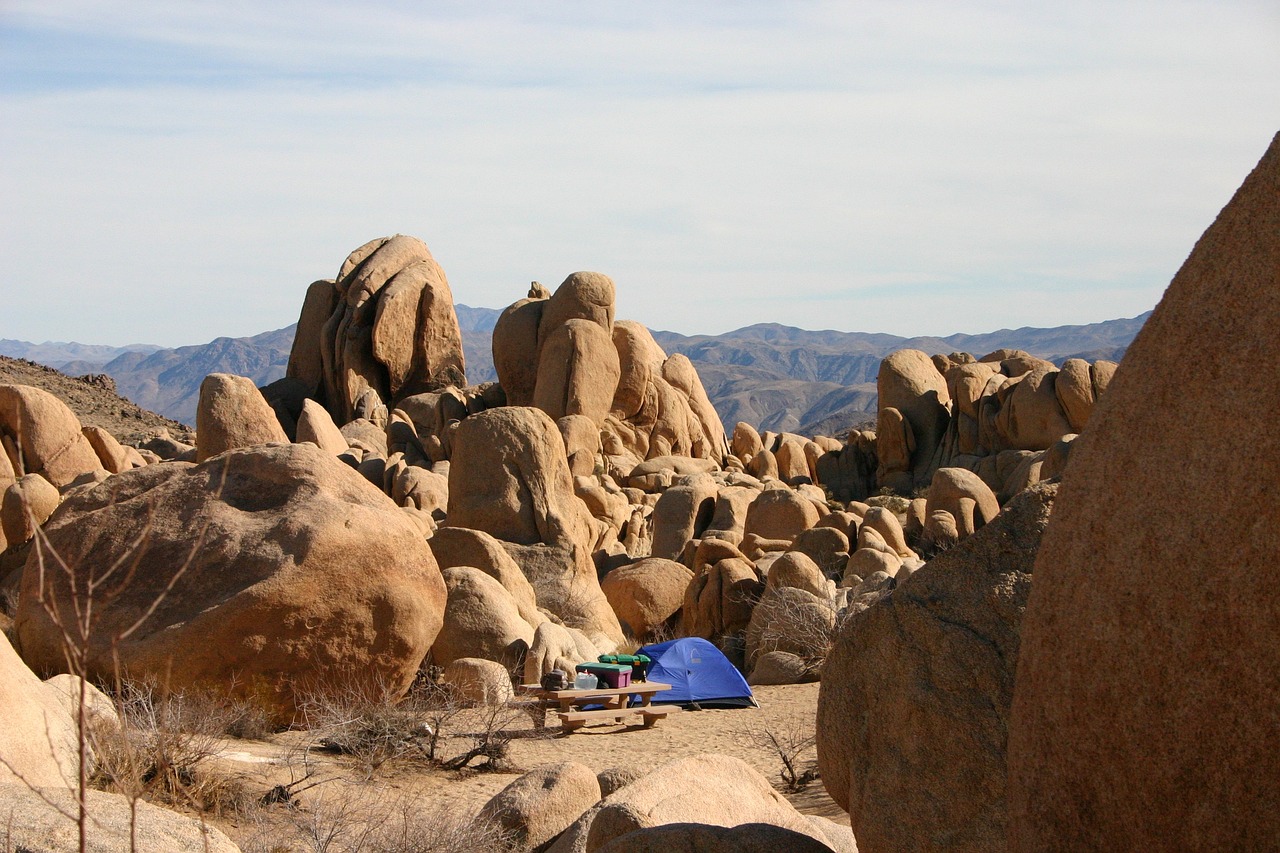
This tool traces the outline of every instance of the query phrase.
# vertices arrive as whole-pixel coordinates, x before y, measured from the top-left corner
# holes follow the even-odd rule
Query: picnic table
[[[644,727],[649,728],[670,714],[682,710],[678,705],[652,705],[652,699],[656,694],[671,689],[671,685],[657,682],[635,682],[626,687],[616,688],[568,689],[549,691],[536,684],[524,684],[520,686],[521,693],[534,697],[542,711],[542,725],[545,725],[545,713],[548,708],[559,714],[561,724],[566,733],[570,733],[592,721],[622,722],[639,716]],[[580,710],[585,705],[603,705],[599,710]],[[632,706],[629,702],[631,696],[639,697],[639,704]]]

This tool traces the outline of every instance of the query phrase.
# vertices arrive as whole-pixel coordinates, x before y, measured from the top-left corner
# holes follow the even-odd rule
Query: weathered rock
[[[506,542],[522,544],[544,543],[566,547],[589,547],[592,538],[589,512],[575,495],[562,440],[555,422],[539,409],[528,407],[504,407],[475,414],[461,422],[455,435],[449,480],[449,525],[480,530]]]
[[[824,525],[825,517],[816,527],[800,532],[793,541],[792,550],[806,554],[814,562],[826,577],[836,577],[842,572],[849,556],[850,540],[840,526]]]
[[[709,527],[714,515],[718,493],[717,483],[707,475],[690,477],[685,484],[671,487],[660,496],[652,515],[653,530],[652,555],[671,560],[679,559],[690,539],[698,538]]]
[[[1280,678],[1280,594],[1275,565],[1280,548],[1280,497],[1260,461],[1280,458],[1280,401],[1274,387],[1280,296],[1280,135],[1197,244],[1134,342],[1078,440],[1036,564],[1036,578],[1025,617],[1009,737],[1010,849],[1236,850],[1273,848],[1280,834],[1280,726],[1276,725]]]
[[[122,446],[108,430],[97,426],[83,426],[82,432],[97,456],[103,468],[113,474],[145,464],[137,454],[136,450]]]
[[[912,474],[913,485],[922,486],[929,482],[936,463],[936,455],[949,422],[948,404],[950,400],[946,381],[930,358],[919,350],[906,349],[892,353],[882,361],[877,379],[878,405],[880,413],[894,408],[910,428],[905,448],[910,454],[908,471]],[[886,456],[881,451],[881,466],[885,471]]]
[[[67,787],[76,783],[79,765],[78,740],[75,720],[65,707],[16,654],[7,637],[0,633],[0,717],[4,722],[0,729],[0,792],[29,787]],[[3,821],[3,805],[0,805],[0,821]],[[0,802],[9,794],[1,793]]]
[[[463,700],[480,705],[502,705],[512,700],[514,696],[510,672],[502,663],[488,659],[464,657],[454,659],[444,666],[440,682],[450,685]]]
[[[46,521],[59,505],[61,496],[57,488],[39,474],[29,474],[19,478],[4,491],[0,503],[0,528],[8,545],[16,545],[30,540],[35,534],[36,529]]]
[[[825,663],[818,709],[818,753],[823,782],[834,800],[849,811],[859,849],[866,851],[934,849],[1003,850],[1006,825],[1005,740],[1017,658],[1019,626],[1031,584],[1031,569],[1057,486],[1043,486],[1023,494],[994,521],[901,582],[890,596],[847,618]]]
[[[645,639],[675,615],[682,605],[684,594],[694,574],[684,565],[672,560],[654,557],[645,559],[610,571],[601,582],[601,587],[610,604],[625,628],[637,639]]]
[[[548,621],[538,626],[525,661],[524,672],[524,683],[530,684],[539,682],[542,676],[556,669],[573,674],[576,664],[596,660],[600,652],[582,632]]]
[[[571,319],[552,330],[540,343],[539,366],[532,403],[555,419],[571,415],[583,415],[600,426],[609,412],[620,375],[618,356],[610,332],[591,320]]]
[[[750,823],[727,827],[688,822],[637,830],[615,839],[599,849],[599,853],[777,853],[782,850],[791,853],[831,853],[833,848],[814,838],[790,829],[763,823]]]
[[[600,850],[607,844],[637,830],[673,824],[693,823],[728,827],[759,823],[787,829],[829,846],[827,837],[819,827],[806,819],[753,768],[739,759],[723,755],[701,754],[668,763],[613,793],[579,818],[550,849],[553,853]]]
[[[301,413],[297,421],[296,442],[310,441],[328,453],[336,455],[347,452],[350,448],[347,440],[335,423],[327,410],[314,400],[308,399],[303,402]]]
[[[764,585],[753,565],[744,558],[727,558],[707,567],[704,571],[694,576],[685,592],[681,613],[681,635],[701,637],[710,640],[745,631],[756,603],[764,590]]]
[[[141,800],[134,802],[122,795],[88,789],[86,793],[88,821],[86,853],[117,853],[126,849],[143,853],[239,853],[240,849],[222,832],[209,824]],[[65,816],[77,814],[78,807],[75,792],[66,788],[39,788],[34,790],[22,785],[5,785],[0,800],[0,826],[4,826],[4,838],[9,849],[34,853],[68,853],[79,849],[77,823]]]
[[[752,425],[744,422],[738,422],[734,429],[731,444],[731,450],[744,464],[749,461],[764,448],[759,434]]]
[[[812,664],[796,654],[782,651],[768,651],[759,655],[747,679],[749,686],[796,684],[815,680],[816,673]]]
[[[133,677],[157,676],[175,690],[199,684],[231,685],[265,703],[284,721],[292,717],[300,690],[375,688],[394,695],[407,689],[440,628],[446,596],[443,581],[421,533],[389,499],[353,470],[314,445],[283,445],[230,451],[197,466],[171,462],[132,470],[68,497],[44,526],[51,546],[68,563],[80,583],[142,546],[128,584],[98,605],[98,617],[88,643],[88,676],[110,680],[116,676],[115,649],[124,670]],[[37,601],[38,572],[25,570],[15,628],[24,657],[37,670],[48,673],[66,671],[58,631]],[[47,573],[48,596],[64,615],[73,607],[64,576]],[[141,618],[141,628],[115,642]]]
[[[324,378],[324,368],[320,344],[323,328],[337,307],[340,296],[333,280],[318,280],[309,285],[303,303],[286,370],[286,377],[300,381],[306,396],[313,397],[320,391]]]
[[[347,256],[331,289],[319,281],[308,289],[286,375],[314,388],[310,395],[322,402],[339,424],[372,414],[384,406],[394,407],[405,397],[451,385],[465,385],[465,371],[460,332],[447,279],[424,243],[413,237],[398,235],[370,241]]]
[[[515,600],[497,580],[475,567],[455,566],[442,571],[448,594],[443,625],[431,649],[432,661],[439,666],[446,666],[458,658],[479,658],[499,662],[509,671],[522,666],[524,657],[533,639],[534,628],[520,616]]]
[[[487,802],[480,810],[477,821],[500,826],[511,834],[513,842],[522,849],[536,849],[554,839],[601,799],[601,788],[594,772],[583,764],[569,761],[536,768],[519,777]]]
[[[905,533],[896,514],[885,507],[876,506],[867,510],[859,529],[859,546],[864,547],[865,536],[872,531],[876,532],[889,550],[902,558],[913,558],[917,555],[906,543]]]
[[[789,587],[805,590],[821,598],[828,598],[828,581],[820,567],[805,553],[798,551],[791,551],[784,554],[774,561],[769,569],[766,581],[766,588]]]
[[[836,617],[835,605],[825,594],[817,595],[802,589],[784,586],[767,589],[752,611],[745,635],[747,668],[752,667],[760,655],[773,651],[787,652],[799,656],[814,670],[823,662],[831,643]]]
[[[450,567],[461,566],[476,568],[494,578],[512,597],[521,618],[535,628],[548,618],[539,611],[534,589],[515,561],[498,540],[484,532],[457,527],[443,527],[436,532],[430,541],[430,547],[442,571]]]
[[[958,468],[940,468],[935,473],[929,491],[926,510],[927,516],[938,510],[949,512],[954,519],[959,537],[966,537],[994,519],[1000,510],[1000,505],[991,489],[973,472]]]
[[[1001,389],[1002,404],[996,426],[1006,441],[1004,446],[1016,449],[1037,451],[1043,450],[1068,433],[1076,432],[1059,403],[1056,388],[1058,371],[1051,365],[1033,370],[1014,383]]]
[[[288,439],[273,411],[251,380],[245,377],[222,373],[215,373],[207,376],[201,384],[197,414],[196,461],[201,462],[228,450],[246,448],[272,443],[287,443]]]
[[[60,489],[83,475],[102,470],[102,465],[92,446],[82,432],[81,424],[72,411],[58,398],[42,389],[21,385],[0,384],[0,437],[3,441],[13,475],[38,474]]]
[[[811,528],[818,522],[820,515],[813,503],[790,489],[779,488],[762,491],[753,501],[748,508],[744,526],[744,535],[754,534],[766,539],[791,541],[802,531]]]

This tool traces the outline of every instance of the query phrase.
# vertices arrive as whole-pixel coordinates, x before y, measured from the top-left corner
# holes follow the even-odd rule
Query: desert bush
[[[740,737],[751,745],[763,750],[775,757],[781,766],[778,772],[778,779],[782,790],[794,793],[802,790],[819,777],[816,752],[816,734],[812,720],[807,723],[793,722],[789,724],[761,729],[749,729],[741,732]]]
[[[303,702],[303,717],[306,727],[316,733],[316,746],[326,751],[351,757],[366,774],[371,774],[390,763],[438,763],[440,747],[452,721],[464,710],[467,704],[455,688],[438,680],[438,673],[423,673],[403,700],[393,701],[387,691],[316,691]]]
[[[241,777],[214,772],[202,765],[219,751],[222,736],[244,711],[203,693],[166,693],[146,683],[124,683],[117,688],[115,700],[120,724],[94,720],[89,734],[96,760],[90,781],[93,787],[167,805],[175,805],[217,815],[247,812],[258,800]]]
[[[817,669],[824,662],[837,634],[839,621],[835,602],[819,600],[814,597],[793,595],[785,588],[780,588],[763,597],[756,606],[749,631],[755,656],[776,650],[789,652],[802,658],[810,668]]]
[[[506,853],[515,849],[513,835],[491,822],[476,822],[448,806],[431,805],[409,794],[394,792],[376,785],[352,785],[337,783],[329,786],[312,798],[307,807],[274,814],[265,813],[237,840],[244,853],[337,853]]]

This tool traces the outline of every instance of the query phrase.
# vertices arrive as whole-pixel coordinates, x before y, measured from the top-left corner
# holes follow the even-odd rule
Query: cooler
[[[632,667],[628,664],[595,662],[597,663],[584,663],[576,665],[576,671],[590,673],[594,675],[611,688],[620,688],[629,686],[631,682]]]

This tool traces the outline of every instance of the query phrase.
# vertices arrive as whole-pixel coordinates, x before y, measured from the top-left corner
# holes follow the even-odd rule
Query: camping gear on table
[[[544,690],[551,691],[555,691],[567,689],[569,685],[569,680],[568,675],[564,670],[558,669],[553,669],[541,678],[540,685]]]
[[[596,676],[601,684],[615,689],[629,686],[631,681],[632,669],[630,665],[615,663],[588,662],[576,665],[575,670],[580,673],[586,672]]]
[[[598,688],[599,684],[598,678],[593,673],[582,671],[576,672],[573,688],[580,690],[590,690]]]
[[[632,681],[646,681],[648,665],[652,662],[647,655],[639,654],[603,654],[598,657],[598,661],[602,663],[611,663],[627,665],[632,668]]]
[[[683,638],[643,647],[638,652],[652,659],[648,672],[649,681],[672,684],[672,689],[663,694],[663,701],[684,706],[736,708],[756,706],[751,689],[737,669],[711,642],[700,638]]]

